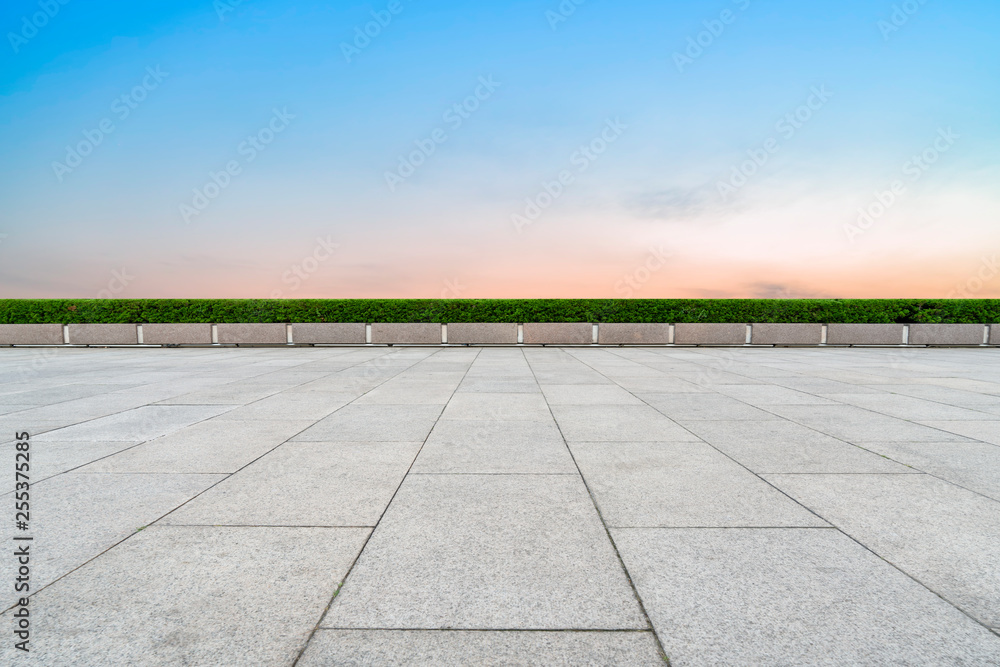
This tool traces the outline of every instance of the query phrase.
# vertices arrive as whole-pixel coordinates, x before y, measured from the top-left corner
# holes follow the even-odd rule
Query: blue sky
[[[982,268],[1000,245],[998,81],[1000,8],[995,2],[802,2],[750,0],[672,3],[631,1],[391,2],[103,2],[13,1],[0,10],[6,43],[0,47],[0,198],[0,296],[207,296],[945,296],[963,287],[969,296],[1000,296],[1000,278],[986,280]],[[954,137],[915,181],[903,173],[910,158],[932,148],[941,131]],[[385,180],[435,133],[444,139],[392,190]],[[768,157],[726,198],[719,187],[763,149]],[[868,227],[859,227],[859,209],[870,211],[895,180],[905,185]],[[622,129],[598,156],[580,158],[579,148],[598,140],[609,122]],[[102,139],[70,169],[66,150],[91,140]],[[787,137],[776,123],[796,111],[809,116]],[[563,171],[573,178],[546,207],[546,189]],[[367,25],[375,36],[345,57],[344,50]],[[653,273],[642,270],[653,250],[671,258]],[[691,39],[705,44],[678,68]],[[274,139],[251,152],[247,137],[270,138]],[[458,127],[450,108],[468,104]],[[107,287],[123,267],[129,280]],[[522,224],[535,203],[539,217]],[[239,173],[220,177],[231,162]]]

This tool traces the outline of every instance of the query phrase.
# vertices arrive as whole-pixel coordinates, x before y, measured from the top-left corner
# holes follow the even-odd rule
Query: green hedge
[[[251,300],[123,299],[100,300],[88,299],[0,299],[0,323],[10,323],[289,322],[554,322],[725,322],[959,323],[1000,323],[1000,299],[964,300],[897,299],[893,300],[838,300],[808,299],[796,300],[626,299],[502,299],[474,300],[350,299]]]

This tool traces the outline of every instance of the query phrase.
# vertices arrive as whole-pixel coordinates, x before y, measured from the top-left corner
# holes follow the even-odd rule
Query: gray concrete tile
[[[416,364],[403,373],[401,377],[432,377],[447,373],[452,377],[460,381],[464,375],[473,366],[474,356],[462,361],[459,355],[450,355],[446,357],[431,357]]]
[[[619,376],[615,378],[616,383],[626,390],[633,393],[708,393],[710,390],[693,382],[680,378],[664,374],[657,376],[646,377],[642,376]]]
[[[249,404],[231,409],[221,414],[218,419],[228,421],[253,420],[312,420],[316,421],[325,417],[357,398],[359,394],[340,394],[328,392],[319,392],[303,394],[292,394],[288,392],[282,392]]]
[[[558,429],[550,417],[549,422],[533,421],[472,420],[442,420],[437,423],[413,467],[413,473],[576,473],[576,469]]]
[[[368,529],[287,528],[225,528],[151,526],[39,594],[32,601],[33,632],[30,664],[42,666],[88,665],[94,667],[129,665],[291,665],[302,650],[317,621],[368,535]],[[11,641],[0,644],[0,662],[19,664]]]
[[[343,377],[336,375],[295,386],[282,391],[280,395],[294,396],[299,395],[313,395],[330,394],[335,396],[346,395],[357,397],[383,383],[389,376],[378,375],[354,377]]]
[[[32,480],[39,481],[54,476],[122,451],[141,443],[124,441],[60,441],[51,439],[48,434],[32,435],[32,450],[30,456],[30,476]],[[13,462],[15,458],[15,442],[1,444],[4,456],[2,460]],[[14,490],[15,480],[11,475],[4,483],[3,492]]]
[[[287,388],[285,384],[259,384],[245,380],[199,390],[164,400],[159,404],[168,405],[242,405],[256,401],[279,392]]]
[[[255,378],[254,382],[260,386],[273,385],[283,385],[287,388],[289,388],[327,377],[331,375],[329,371],[302,370],[309,367],[306,365],[272,371],[261,375]]]
[[[925,665],[988,665],[1000,661],[1000,639],[925,588],[838,532],[824,529],[614,529],[612,534],[672,665]]]
[[[473,629],[644,629],[646,625],[632,591],[582,482],[573,476],[420,475],[407,477],[320,627],[409,629],[430,628]]]
[[[28,409],[38,406],[16,405],[0,405],[0,416],[9,415]]]
[[[399,665],[431,667],[453,665],[513,666],[644,665],[651,667],[664,665],[651,632],[527,632],[347,630],[319,630],[313,638],[298,665],[302,667],[318,667],[336,665]]]
[[[303,420],[280,421],[276,420],[238,421],[208,420],[156,439],[88,465],[80,471],[117,473],[132,472],[191,473],[231,473],[236,471],[308,427],[311,422]]]
[[[879,394],[880,390],[818,377],[804,376],[777,377],[772,380],[774,384],[803,392],[825,397],[829,394],[844,393],[868,393]]]
[[[144,402],[139,398],[118,393],[109,393],[48,405],[19,412],[15,416],[23,421],[65,420],[67,424],[104,417],[120,412],[129,410],[142,406]]]
[[[973,409],[993,414],[1000,415],[1000,397],[976,393],[953,388],[926,384],[908,384],[906,385],[891,385],[880,387],[885,391],[929,400],[950,405]]]
[[[751,406],[736,399],[718,394],[638,393],[638,397],[668,417],[674,420],[727,420],[731,419],[752,420],[775,420],[780,418],[770,413]]]
[[[623,405],[565,405],[561,406],[550,406],[565,438],[571,441],[697,441],[696,437],[651,407],[644,405],[639,406]]]
[[[782,405],[769,407],[770,411],[785,418],[851,443],[862,445],[867,442],[876,441],[909,441],[938,442],[944,440],[965,440],[957,435],[953,437],[939,429],[880,414],[852,406],[840,405],[829,406],[823,405]]]
[[[31,545],[37,555],[32,561],[31,581],[32,591],[36,591],[101,553],[140,528],[149,524],[222,479],[219,475],[125,475],[90,474],[72,472],[31,484],[30,534],[35,538]],[[13,581],[15,562],[11,557],[0,562],[0,571],[7,581]],[[14,529],[13,519],[5,524],[3,533],[8,542],[19,532]],[[13,496],[9,494],[5,498],[13,509]]]
[[[540,389],[534,378],[514,379],[506,380],[474,377],[470,375],[462,382],[457,391],[458,393],[473,392],[500,393],[539,393]]]
[[[878,442],[867,444],[869,449],[920,471],[928,473],[960,486],[1000,501],[1000,447],[976,441],[963,442],[921,443]]]
[[[833,400],[808,393],[776,385],[751,385],[747,384],[731,385],[717,385],[712,386],[714,390],[753,406],[762,407],[773,405],[812,405],[835,404]]]
[[[32,420],[28,421],[17,419],[15,415],[0,417],[0,441],[6,443],[14,441],[14,434],[27,431],[33,436],[45,433],[53,432],[68,425],[66,420]]]
[[[342,408],[331,415],[317,422],[294,439],[300,441],[331,441],[347,442],[370,441],[400,441],[405,442],[424,441],[442,411],[442,405],[360,405],[352,404]]]
[[[630,362],[622,363],[612,363],[612,364],[596,362],[592,362],[588,365],[606,377],[614,381],[622,380],[627,381],[636,380],[640,378],[645,378],[651,380],[663,379],[664,375],[662,371],[644,364]]]
[[[421,443],[357,443],[295,442],[286,443],[225,480],[165,518],[161,523],[183,525],[364,526],[374,526],[385,509],[420,449]]]
[[[189,380],[173,380],[146,384],[121,390],[117,393],[125,394],[130,398],[145,405],[152,404],[187,393],[200,386],[212,386],[218,383],[218,380],[207,378],[198,378],[197,381]],[[232,406],[220,406],[228,409]]]
[[[707,442],[756,473],[898,473],[917,472],[885,457],[790,421],[761,421],[730,420],[726,421],[680,421],[679,423]]]
[[[939,420],[998,420],[997,415],[956,406],[943,404],[928,400],[888,393],[882,394],[830,394],[830,398],[842,403],[862,408],[901,419],[918,421]]]
[[[449,401],[442,414],[442,420],[488,420],[521,421],[552,421],[552,416],[545,399],[542,395],[534,393],[527,394],[521,393],[506,394],[500,393],[458,393]]]
[[[102,441],[115,440],[132,442],[149,440],[216,416],[228,410],[223,406],[172,406],[153,405],[140,407],[78,424],[54,431],[48,435],[48,439],[66,441]]]
[[[899,382],[900,373],[890,374],[883,369],[879,372],[874,369],[854,370],[822,370],[814,371],[815,375],[821,377],[845,383],[853,387],[862,387],[867,386],[871,389],[879,390],[881,386]],[[845,393],[865,393],[863,392],[856,392],[852,389]]]
[[[544,386],[548,384],[569,385],[589,385],[612,384],[611,380],[601,374],[583,366],[576,366],[569,368],[559,367],[553,370],[541,369],[533,365],[534,376],[538,383]]]
[[[949,433],[955,434],[995,445],[1000,445],[1000,420],[994,421],[920,421],[921,424]]]
[[[751,473],[704,443],[613,442],[609,443],[571,443],[570,448],[591,491],[594,495],[606,524],[610,526],[646,527],[682,527],[823,526],[827,524]]]
[[[391,383],[384,383],[361,396],[355,401],[355,405],[424,405],[445,406],[454,393],[457,385],[446,385],[427,383],[404,386],[387,386]]]
[[[595,385],[554,385],[550,384],[541,386],[545,399],[550,405],[643,405],[642,401],[626,390],[616,385],[607,384]]]
[[[718,385],[728,386],[741,384],[748,385],[760,385],[760,380],[755,377],[749,377],[726,369],[730,367],[725,363],[714,366],[704,366],[698,370],[686,371],[676,371],[671,373],[672,377],[687,381],[703,388],[713,388]]]
[[[767,475],[767,479],[807,507],[972,616],[991,626],[1000,625],[1000,570],[995,566],[1000,559],[1000,503],[926,475]]]
[[[29,407],[52,405],[63,402],[103,394],[122,389],[122,385],[108,384],[69,383],[52,387],[36,388],[24,391],[0,395],[0,405],[25,405]]]

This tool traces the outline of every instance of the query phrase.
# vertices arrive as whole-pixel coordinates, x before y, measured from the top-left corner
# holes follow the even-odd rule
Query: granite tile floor
[[[0,447],[3,453],[4,553],[13,552],[13,537],[31,535],[30,653],[13,647],[15,558],[0,557],[1,622],[0,664],[21,665],[654,665],[996,665],[1000,663],[1000,359],[996,349],[564,348],[317,347],[181,349],[0,349]],[[28,532],[14,529],[15,433],[30,432],[31,518]]]

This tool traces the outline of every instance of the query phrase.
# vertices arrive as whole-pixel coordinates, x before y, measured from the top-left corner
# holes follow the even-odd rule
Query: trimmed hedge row
[[[302,299],[268,300],[214,299],[0,299],[0,323],[171,323],[204,322],[222,323],[293,322],[426,322],[437,323],[464,322],[560,322],[681,323],[696,322],[729,323],[760,322],[827,323],[1000,323],[1000,299],[963,300],[931,299],[842,300],[824,299],[779,300],[751,299],[522,299],[440,300],[392,299]]]

